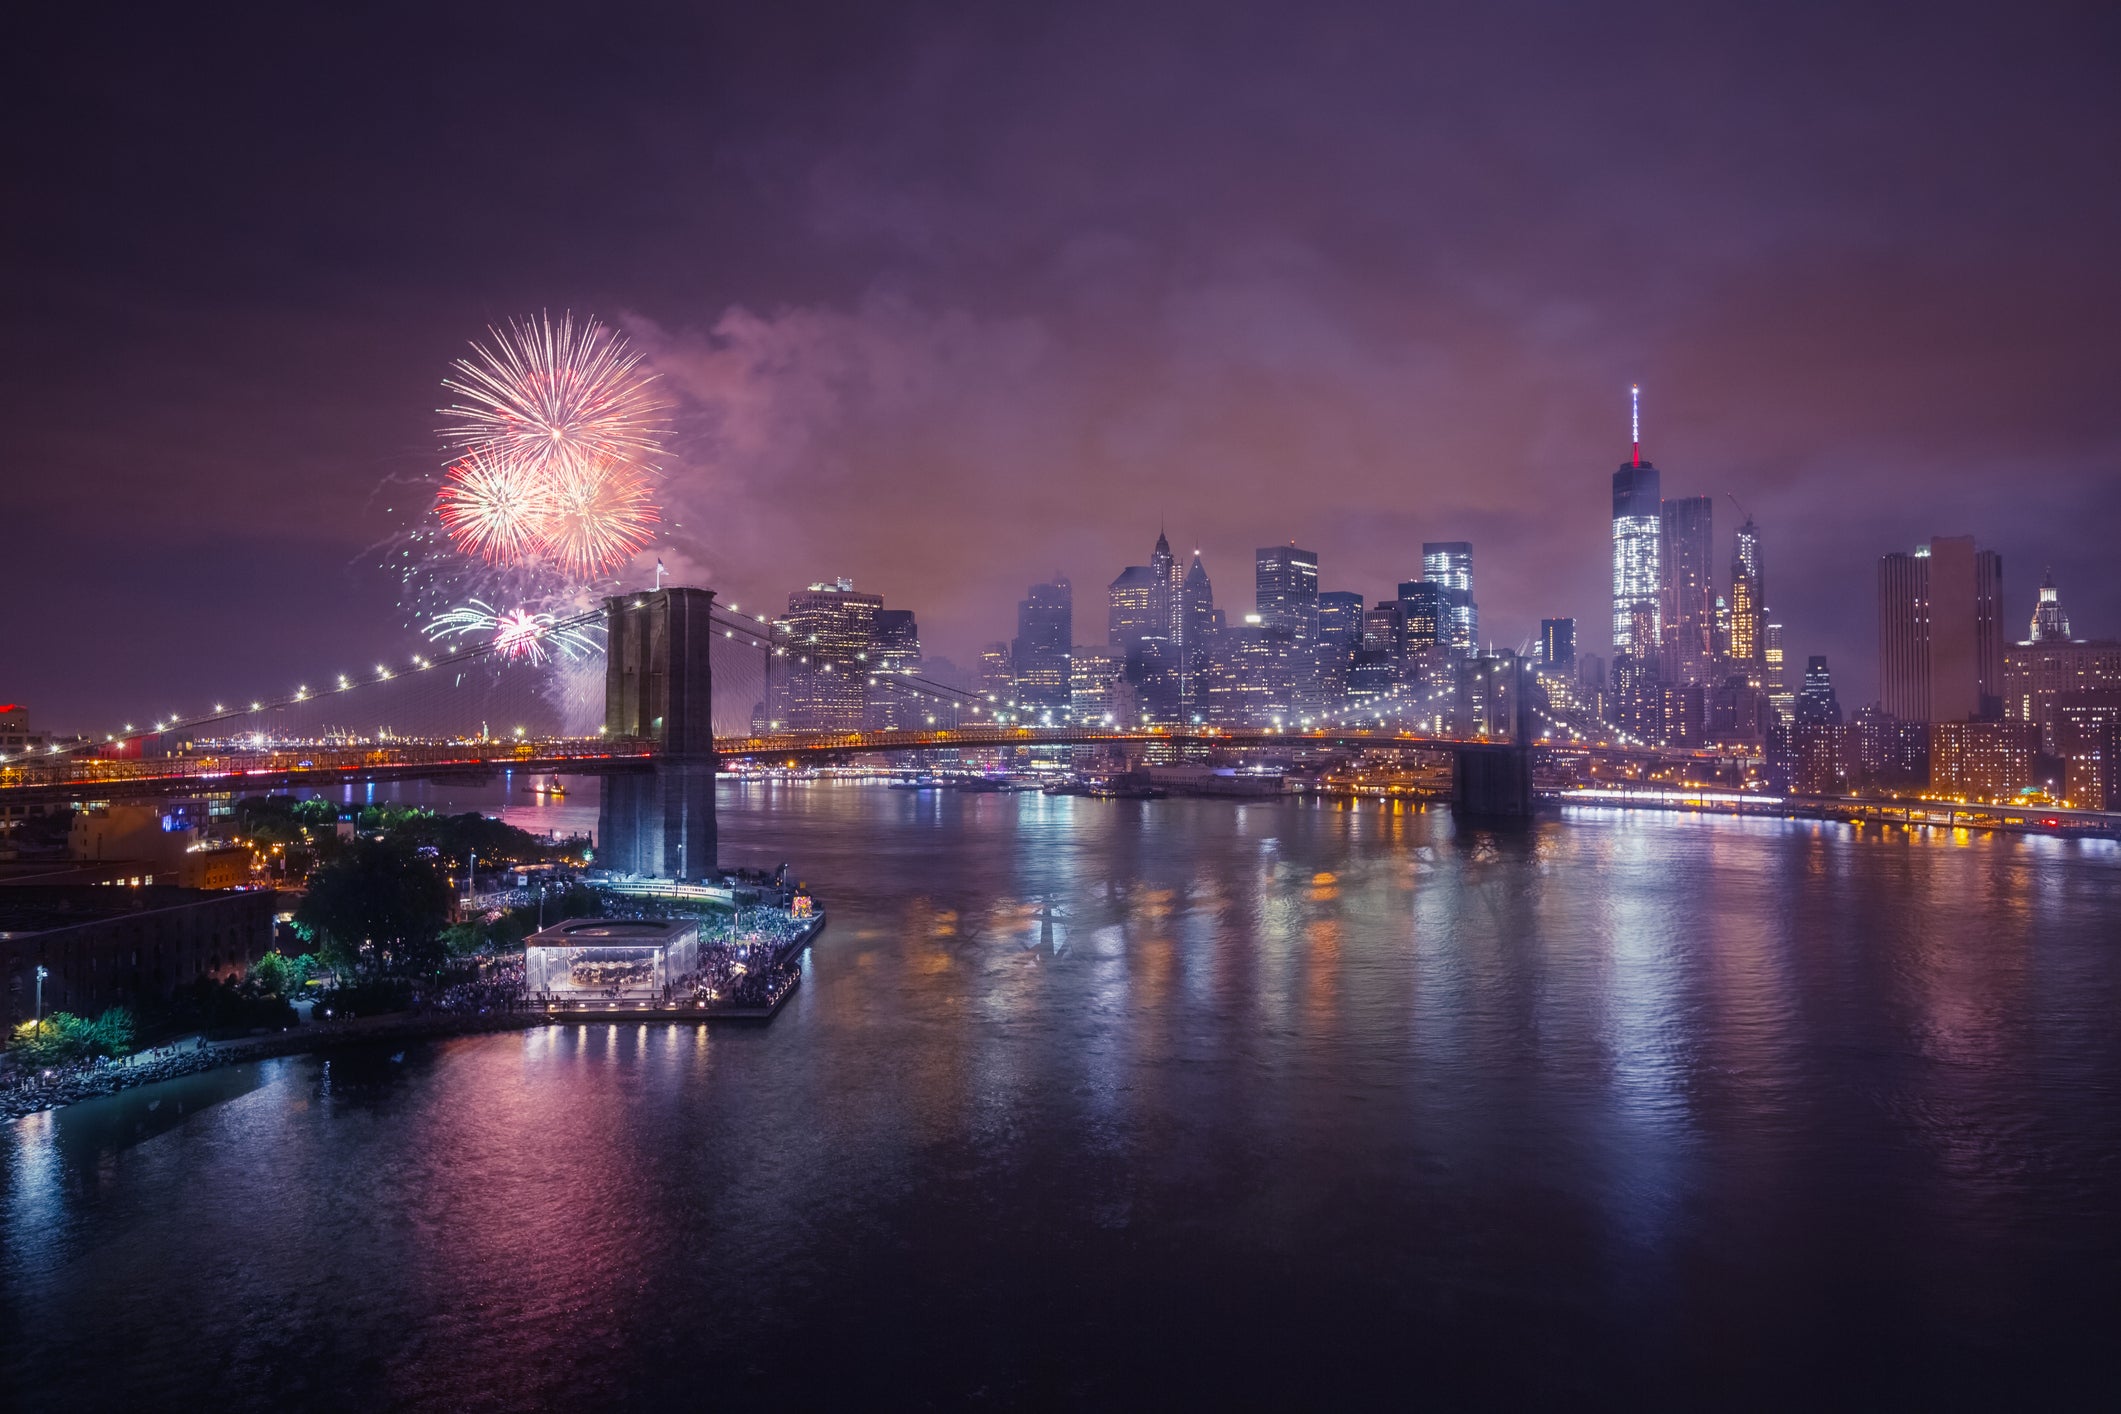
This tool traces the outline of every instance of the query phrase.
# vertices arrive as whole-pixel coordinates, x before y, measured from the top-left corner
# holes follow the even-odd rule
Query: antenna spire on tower
[[[1633,465],[1639,468],[1641,464],[1640,447],[1640,392],[1639,385],[1631,385],[1631,424],[1633,451]]]

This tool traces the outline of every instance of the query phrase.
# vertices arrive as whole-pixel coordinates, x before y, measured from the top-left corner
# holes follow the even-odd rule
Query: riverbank
[[[384,1016],[351,1022],[311,1024],[271,1034],[157,1055],[155,1059],[64,1070],[47,1078],[33,1077],[0,1092],[0,1120],[9,1120],[97,1097],[226,1066],[279,1057],[389,1041],[416,1041],[530,1028],[548,1024],[548,1017],[536,1011],[492,1014],[434,1012]]]
[[[698,1007],[638,1007],[529,1008],[502,1012],[428,1012],[395,1014],[344,1022],[313,1023],[270,1034],[168,1052],[150,1051],[123,1062],[65,1069],[48,1078],[30,1077],[0,1091],[0,1122],[89,1099],[226,1066],[383,1041],[417,1041],[531,1028],[545,1025],[620,1022],[727,1022],[761,1024],[771,1021],[800,983],[800,972],[792,970],[765,1005],[726,1002]],[[827,918],[820,909],[800,929],[774,949],[769,967],[783,968],[822,931]]]

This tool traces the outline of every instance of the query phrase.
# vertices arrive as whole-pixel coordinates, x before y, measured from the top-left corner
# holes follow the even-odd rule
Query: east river
[[[1456,829],[1448,812],[1338,803],[1127,802],[900,792],[853,784],[723,786],[724,863],[793,865],[831,912],[788,1009],[763,1030],[581,1026],[361,1055],[272,1061],[131,1092],[0,1127],[0,1402],[26,1409],[678,1409],[712,1404],[1141,1407],[1584,1404],[2114,1407],[2121,1294],[2121,853],[2112,844],[1585,811],[1512,837]],[[593,782],[559,804],[513,801],[518,823],[593,824]]]

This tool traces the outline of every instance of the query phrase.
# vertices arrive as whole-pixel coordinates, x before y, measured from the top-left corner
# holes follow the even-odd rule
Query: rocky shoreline
[[[493,1014],[425,1013],[338,1024],[311,1024],[268,1035],[185,1050],[150,1061],[68,1069],[49,1078],[34,1077],[0,1091],[0,1119],[5,1121],[120,1091],[250,1061],[394,1040],[419,1040],[524,1029],[548,1024],[545,1014],[530,1011]]]

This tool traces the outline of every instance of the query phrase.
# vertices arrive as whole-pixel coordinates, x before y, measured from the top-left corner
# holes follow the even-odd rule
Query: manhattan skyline
[[[103,704],[278,682],[290,642],[320,642],[319,659],[380,660],[413,640],[375,550],[432,496],[441,377],[489,325],[545,309],[612,319],[644,349],[680,403],[664,530],[645,558],[739,602],[774,604],[795,584],[842,575],[918,611],[932,650],[968,664],[1028,583],[1057,569],[1086,584],[1131,561],[1159,517],[1232,593],[1259,544],[1317,548],[1327,586],[1378,597],[1417,573],[1423,542],[1469,540],[1479,552],[1482,640],[1515,647],[1551,616],[1598,624],[1608,603],[1607,478],[1628,451],[1627,386],[1644,387],[1643,442],[1671,497],[1713,497],[1719,572],[1743,502],[1767,544],[1768,602],[1794,655],[1826,654],[1852,702],[1873,695],[1876,560],[1939,535],[1972,534],[2003,557],[2006,619],[2021,620],[2050,565],[2084,634],[2121,624],[2121,587],[2105,569],[2121,512],[2111,400],[2121,202],[2099,181],[2116,139],[2098,71],[2114,37],[2097,19],[1934,27],[1916,65],[1886,63],[1903,36],[1874,18],[1570,21],[1554,10],[1416,28],[1387,18],[1191,12],[890,16],[809,10],[771,19],[528,20],[517,28],[332,33],[335,61],[298,77],[265,50],[305,36],[146,23],[108,38],[98,99],[64,130],[15,154],[24,211],[6,245],[23,290],[5,397],[22,574],[65,591],[16,632],[9,690],[49,721],[93,725]],[[595,163],[462,179],[464,156],[571,150]],[[113,620],[154,630],[125,655],[82,651]],[[1661,101],[1641,110],[1607,100],[1616,74],[1653,82]],[[242,634],[187,634],[187,603],[236,618]],[[92,36],[59,30],[45,47],[79,59]],[[213,97],[167,105],[177,69]],[[529,92],[503,78],[515,65],[551,81]],[[1801,52],[1809,82],[1781,82]]]

